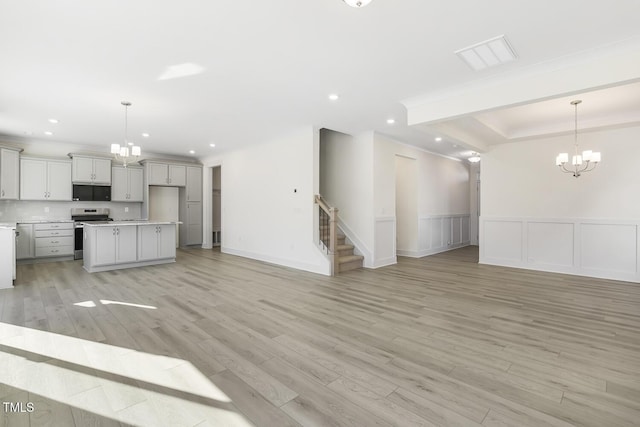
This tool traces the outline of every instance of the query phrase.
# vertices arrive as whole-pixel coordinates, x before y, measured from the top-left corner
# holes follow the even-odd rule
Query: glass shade
[[[111,153],[114,154],[119,154],[120,152],[120,145],[118,144],[111,144]]]
[[[131,147],[131,152],[132,156],[140,156],[141,154],[141,149],[139,146],[135,146],[135,145]]]
[[[568,162],[568,153],[560,153],[555,161],[560,162],[560,164]]]
[[[595,163],[600,162],[601,158],[601,153],[599,152],[593,152],[591,155],[590,161]]]
[[[572,165],[576,166],[577,165],[581,165],[582,163],[582,156],[580,155],[576,155],[572,157]]]
[[[124,158],[129,157],[129,148],[127,147],[121,147],[119,155]]]

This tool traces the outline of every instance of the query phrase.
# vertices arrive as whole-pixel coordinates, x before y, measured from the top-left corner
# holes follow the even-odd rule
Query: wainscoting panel
[[[636,253],[637,235],[637,226],[620,224],[616,225],[612,224],[581,224],[581,267],[586,270],[616,271],[627,273],[635,273],[637,270],[637,258]]]
[[[573,218],[508,218],[480,217],[480,263],[579,275],[640,283],[640,220],[596,220]]]
[[[469,245],[469,226],[470,222],[468,213],[461,215],[448,215],[424,216],[419,218],[418,229],[419,236],[418,241],[418,251],[398,251],[398,255],[410,257],[421,257],[434,254]]]
[[[483,222],[482,227],[483,233],[481,243],[485,258],[490,260],[512,262],[521,262],[523,258],[522,256],[523,238],[523,223],[520,221],[504,221],[488,220]]]
[[[536,264],[571,268],[574,264],[574,223],[548,222],[528,222],[527,235],[527,259],[530,264]]]
[[[387,265],[395,264],[397,262],[396,251],[396,242],[395,217],[377,217],[375,220],[375,225],[374,246],[375,258],[373,268],[381,267]]]

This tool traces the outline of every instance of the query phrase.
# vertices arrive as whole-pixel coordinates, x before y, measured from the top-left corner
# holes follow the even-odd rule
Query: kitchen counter
[[[35,219],[23,219],[25,220],[20,220],[16,221],[17,223],[26,224],[30,224],[49,223],[73,223],[74,221],[70,219],[41,219],[43,220]]]
[[[147,266],[175,262],[176,256],[176,226],[179,222],[134,220],[130,221],[90,222],[83,223],[83,268],[90,273],[120,269]]]
[[[16,223],[0,223],[0,228],[3,229],[15,229],[16,227]]]
[[[138,220],[115,220],[113,221],[85,222],[82,222],[83,226],[100,227],[127,226],[148,225],[176,225],[181,224],[181,222],[169,221],[160,221]]]

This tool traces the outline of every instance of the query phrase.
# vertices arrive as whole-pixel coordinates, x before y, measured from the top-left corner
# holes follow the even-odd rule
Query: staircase
[[[346,238],[344,235],[338,234],[337,239],[338,244],[336,248],[338,255],[338,265],[337,272],[339,273],[351,270],[362,268],[363,264],[364,257],[360,255],[354,255],[354,246],[350,244],[346,244]]]
[[[319,195],[315,195],[315,201],[319,208],[319,239],[327,253],[331,262],[331,274],[335,275],[342,272],[362,268],[364,256],[354,254],[354,246],[346,243],[346,237],[338,233],[337,224],[337,217],[338,209],[329,206],[325,200]]]

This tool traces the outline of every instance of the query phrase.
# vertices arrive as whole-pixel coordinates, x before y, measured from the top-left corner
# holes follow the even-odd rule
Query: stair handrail
[[[321,195],[317,194],[314,198],[315,203],[319,206],[320,210],[319,215],[319,235],[320,241],[324,244],[327,249],[331,267],[331,275],[335,275],[337,272],[338,261],[339,255],[337,249],[337,237],[338,209],[329,205]]]

